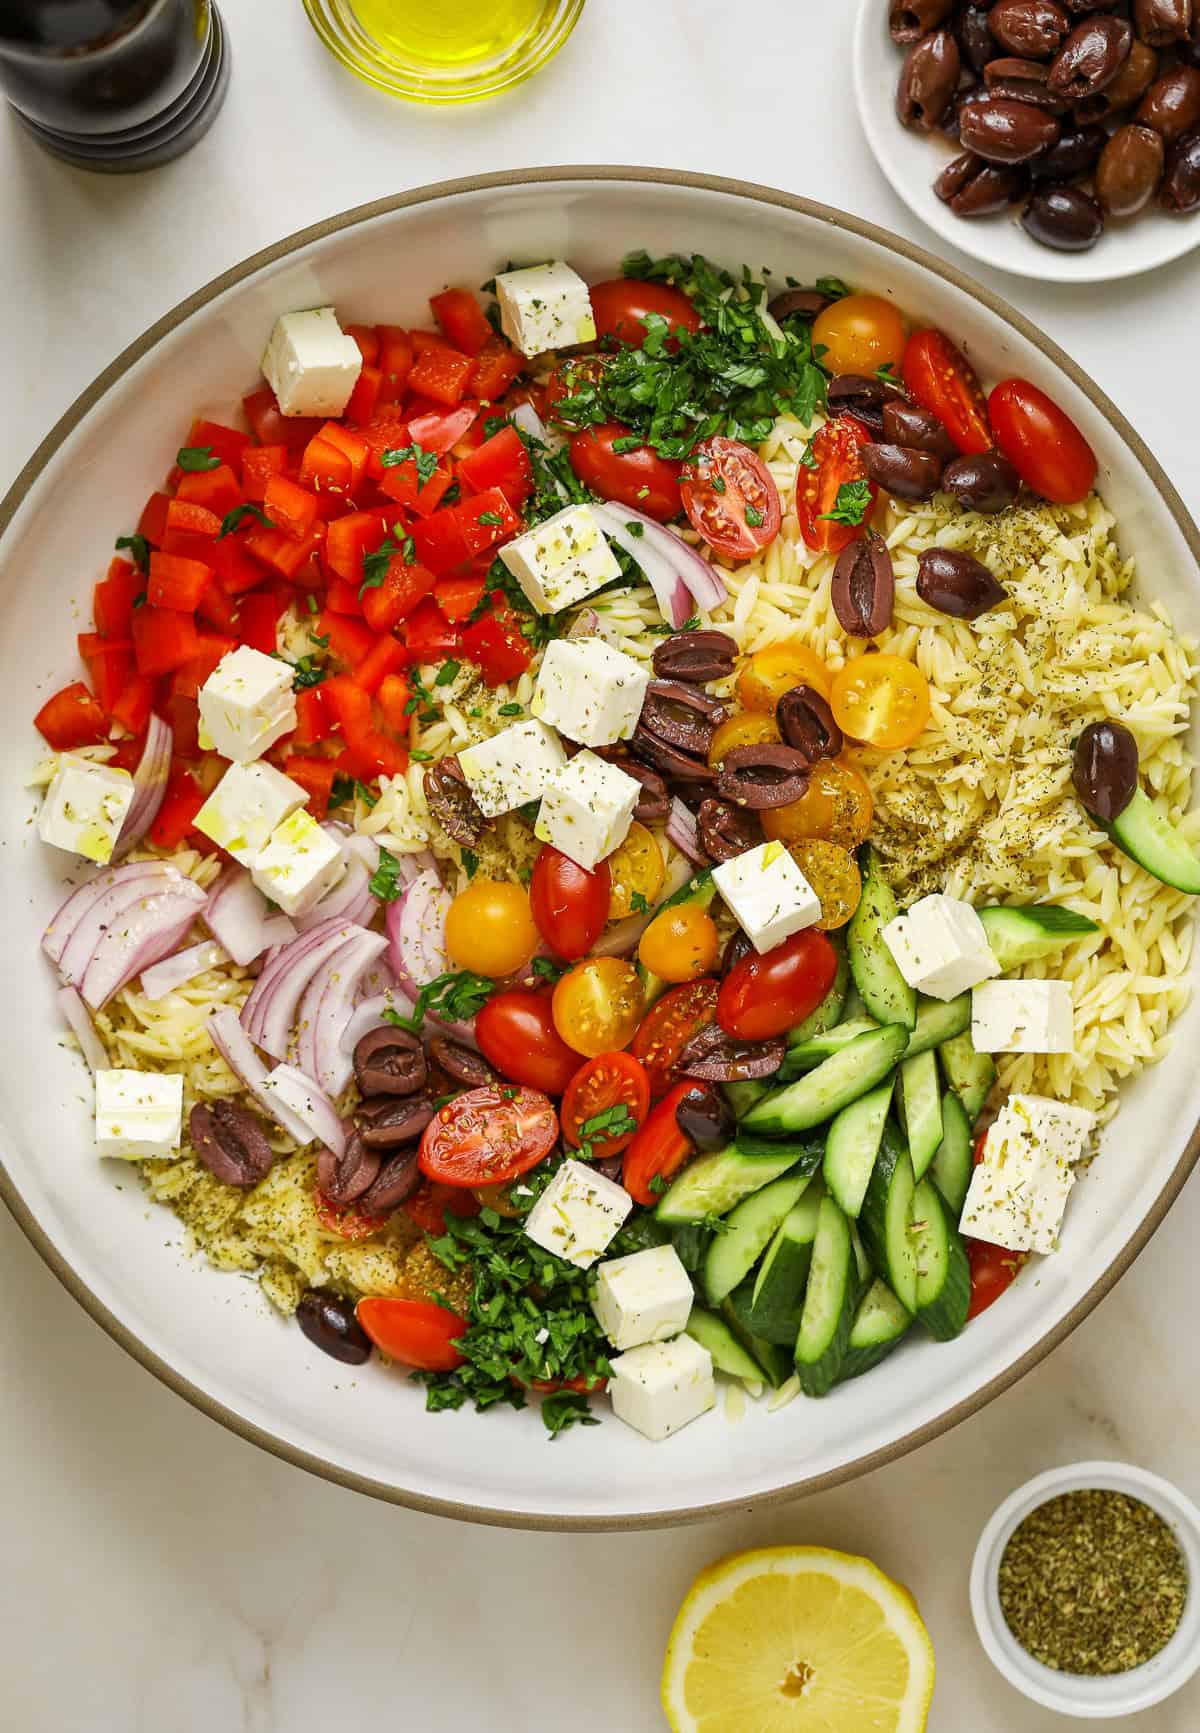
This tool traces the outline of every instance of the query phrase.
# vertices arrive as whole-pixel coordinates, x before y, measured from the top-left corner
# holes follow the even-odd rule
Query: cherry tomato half
[[[555,1029],[550,997],[529,989],[512,989],[495,995],[475,1016],[475,1036],[482,1054],[503,1076],[514,1082],[553,1095],[561,1095],[578,1066],[578,1054],[566,1045]]]
[[[548,1097],[533,1089],[489,1085],[462,1092],[440,1107],[422,1135],[418,1166],[428,1178],[447,1186],[480,1187],[502,1184],[528,1171],[547,1155],[558,1137],[558,1120]]]
[[[497,980],[513,973],[527,965],[537,945],[538,931],[531,913],[529,896],[521,885],[477,876],[452,902],[446,916],[445,939],[447,952],[459,967]]]
[[[452,1311],[436,1303],[370,1295],[357,1303],[356,1316],[363,1329],[373,1342],[389,1359],[416,1369],[430,1371],[451,1371],[463,1363],[463,1356],[453,1343],[467,1331],[466,1321]]]
[[[322,1228],[348,1241],[356,1241],[381,1232],[387,1225],[387,1217],[373,1217],[362,1212],[353,1205],[341,1206],[335,1204],[318,1189],[314,1192],[314,1204],[315,1212]]]
[[[625,1152],[621,1181],[635,1201],[645,1206],[654,1206],[660,1188],[651,1189],[651,1180],[668,1181],[692,1152],[693,1144],[679,1128],[676,1111],[683,1098],[696,1086],[693,1079],[685,1079],[673,1086],[655,1107]]]
[[[722,982],[717,1003],[717,1020],[724,1032],[744,1040],[765,1040],[783,1033],[808,1018],[829,992],[837,970],[837,955],[826,935],[813,929],[806,929],[791,936],[763,956],[753,951],[742,957]]]
[[[811,455],[815,468],[801,462],[797,472],[795,509],[804,541],[813,551],[838,553],[859,535],[861,526],[834,521],[830,516],[837,506],[839,492],[843,485],[866,480],[859,453],[862,446],[871,443],[869,431],[851,415],[843,414],[825,423],[813,438]],[[869,483],[870,505],[862,521],[866,521],[877,495],[876,486]]]
[[[665,283],[620,278],[592,285],[589,291],[598,338],[611,337],[637,348],[644,346],[647,333],[645,322],[646,314],[656,314],[666,319],[672,332],[681,327],[693,335],[701,329],[701,320],[690,300],[679,290]],[[678,349],[678,340],[670,336],[664,346],[672,353]]]
[[[551,374],[546,386],[544,404],[547,418],[557,421],[563,426],[574,429],[579,424],[571,419],[570,410],[560,417],[559,405],[575,396],[587,394],[589,388],[597,385],[612,364],[613,356],[599,354],[583,354],[566,358]]]
[[[580,1067],[565,1092],[561,1110],[561,1122],[564,1141],[577,1148],[586,1135],[590,1148],[590,1160],[606,1159],[625,1149],[646,1117],[650,1102],[649,1080],[641,1063],[628,1052],[616,1051],[597,1056]],[[622,1107],[635,1123],[634,1127],[616,1135],[589,1135],[583,1130],[589,1122],[612,1109]]]
[[[666,981],[677,983],[689,981],[709,973],[716,964],[720,948],[717,928],[708,912],[695,903],[681,903],[666,908],[652,920],[641,937],[638,952],[639,960],[647,970]]]
[[[481,1205],[472,1192],[460,1188],[437,1184],[423,1178],[409,1197],[399,1207],[423,1232],[439,1236],[446,1234],[446,1214],[462,1218],[478,1215]]]
[[[921,406],[941,420],[952,440],[964,454],[979,453],[991,450],[993,442],[982,389],[974,370],[959,349],[939,330],[929,328],[914,332],[905,349],[903,359],[903,378],[910,395]]]
[[[586,956],[608,921],[611,892],[611,873],[607,862],[602,862],[592,871],[583,868],[548,844],[542,846],[534,865],[530,887],[532,914],[538,931],[557,956],[570,961]]]
[[[971,1296],[967,1319],[976,1317],[991,1306],[1012,1283],[1026,1260],[1027,1254],[1006,1249],[988,1242],[967,1239],[966,1243],[971,1275]]]
[[[824,347],[825,353],[819,358],[822,365],[832,373],[871,374],[886,364],[898,365],[904,350],[905,328],[903,317],[890,301],[872,294],[851,294],[835,301],[819,314],[812,327],[813,348]]]
[[[1093,488],[1097,469],[1096,456],[1075,423],[1045,393],[1027,381],[1013,378],[1002,381],[992,392],[988,404],[997,445],[1029,487],[1053,503],[1072,504],[1083,500]]]
[[[683,507],[693,527],[715,551],[732,559],[747,559],[770,544],[778,534],[782,514],[779,492],[766,464],[751,448],[738,441],[718,436],[700,442],[684,465],[679,479]]]
[[[595,957],[577,964],[557,982],[553,996],[553,1019],[556,1030],[565,1043],[578,1054],[592,1057],[626,1047],[636,1030],[643,1010],[643,990],[635,966],[617,957]]]
[[[855,656],[834,676],[829,703],[839,727],[851,738],[883,750],[896,750],[912,744],[926,728],[930,714],[930,694],[927,680],[915,663],[889,653]]]
[[[570,439],[570,462],[580,480],[603,499],[616,501],[664,523],[678,516],[682,508],[679,478],[681,464],[663,459],[650,445],[637,445],[633,450],[614,450],[614,443],[631,438],[629,429],[617,422],[583,428]]]
[[[713,1021],[716,1011],[719,984],[715,979],[705,978],[680,985],[663,995],[643,1019],[632,1041],[631,1050],[646,1068],[650,1081],[652,1096],[656,1098],[668,1088],[673,1068],[683,1047],[700,1028]]]
[[[739,671],[736,684],[737,697],[747,711],[774,713],[779,699],[794,686],[804,684],[811,686],[823,697],[828,698],[831,676],[828,668],[816,651],[799,639],[785,639],[753,653]]]

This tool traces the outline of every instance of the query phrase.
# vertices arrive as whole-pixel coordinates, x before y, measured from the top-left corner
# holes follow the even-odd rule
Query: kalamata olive
[[[997,452],[960,456],[945,467],[942,480],[943,489],[950,493],[967,509],[986,514],[998,513],[1013,504],[1020,491],[1020,477],[1012,464]]]
[[[497,1081],[498,1074],[481,1054],[447,1036],[435,1035],[429,1041],[430,1057],[451,1079],[469,1088],[483,1087]]]
[[[1153,128],[1169,144],[1200,124],[1200,70],[1190,66],[1180,65],[1163,74],[1152,83],[1138,107],[1135,119],[1140,126]]]
[[[391,1151],[419,1137],[435,1113],[434,1100],[427,1094],[409,1097],[378,1097],[362,1104],[356,1116],[358,1131],[367,1147],[372,1150]]]
[[[1140,100],[1157,75],[1159,64],[1159,55],[1139,39],[1135,37],[1127,58],[1116,78],[1104,90],[1085,97],[1075,105],[1075,117],[1081,125],[1104,120],[1131,107]]]
[[[942,459],[928,451],[889,444],[870,444],[860,448],[859,459],[868,478],[897,498],[908,500],[925,500],[939,488],[943,464]]]
[[[632,755],[643,762],[647,762],[666,777],[678,781],[693,783],[710,783],[715,780],[715,773],[703,758],[696,757],[660,739],[640,724],[629,744]]]
[[[954,26],[964,63],[974,72],[980,73],[990,60],[1002,53],[988,26],[988,6],[981,4],[971,4],[961,8],[957,15]]]
[[[1187,63],[1194,66],[1200,67],[1200,6],[1196,6],[1194,10],[1193,22],[1187,39],[1179,45],[1178,51]]]
[[[1124,16],[1129,14],[1130,0],[1060,0],[1066,10],[1073,15],[1120,10]]]
[[[768,310],[778,323],[782,323],[791,318],[798,318],[810,324],[832,301],[832,297],[815,287],[796,287],[785,290],[773,297],[768,304]]]
[[[956,141],[960,140],[962,116],[967,107],[988,99],[990,93],[982,83],[973,88],[961,89],[955,94],[939,128],[943,136]]]
[[[750,954],[754,948],[752,943],[744,931],[739,928],[734,931],[725,945],[720,961],[719,972],[722,978],[728,975],[744,957]]]
[[[399,1150],[382,1164],[376,1178],[359,1201],[359,1207],[367,1216],[386,1217],[407,1200],[420,1183],[421,1177],[418,1162],[420,1145],[414,1144],[409,1148]]]
[[[1073,758],[1072,779],[1080,800],[1088,812],[1106,823],[1112,823],[1127,806],[1137,790],[1139,761],[1137,744],[1131,732],[1120,723],[1107,720],[1085,726],[1077,741]]]
[[[369,1359],[373,1345],[356,1318],[354,1303],[345,1297],[317,1289],[310,1289],[301,1297],[295,1314],[297,1323],[307,1339],[320,1350],[341,1363],[349,1365],[362,1365]]]
[[[894,577],[892,557],[884,539],[873,532],[852,542],[838,555],[831,581],[831,604],[839,623],[848,634],[861,637],[874,637],[886,630],[891,621],[894,598]]]
[[[318,1152],[316,1173],[319,1189],[330,1202],[340,1207],[353,1203],[369,1188],[379,1171],[382,1158],[378,1151],[367,1148],[358,1132],[354,1131],[347,1137],[344,1149],[340,1155],[325,1146]]]
[[[830,416],[846,412],[853,414],[877,436],[883,431],[882,405],[889,399],[902,400],[898,386],[883,381],[878,378],[859,374],[843,374],[833,379],[827,389],[827,400]]]
[[[489,827],[472,794],[456,755],[447,755],[427,767],[423,780],[426,799],[433,815],[451,839],[466,847],[474,847]]]
[[[727,753],[718,770],[717,793],[737,806],[754,811],[766,810],[793,803],[805,793],[808,783],[808,764],[801,753],[786,745],[765,742],[734,748]]]
[[[643,786],[633,815],[642,823],[649,823],[664,819],[669,815],[671,800],[664,778],[657,770],[636,760],[622,755],[619,760],[619,767]]]
[[[954,456],[957,449],[942,423],[933,413],[913,403],[898,398],[889,401],[883,405],[883,436],[887,442],[933,453],[945,460]]]
[[[1069,15],[1055,0],[997,0],[988,13],[989,29],[999,45],[1012,55],[1034,60],[1046,58],[1054,54],[1070,32],[1071,27]]]
[[[1006,167],[986,162],[968,152],[953,162],[934,183],[934,191],[956,215],[967,219],[998,213],[1017,201],[1026,188],[1023,165]]]
[[[1134,22],[1137,35],[1142,41],[1153,47],[1162,47],[1187,40],[1193,20],[1193,0],[1134,0]]]
[[[1025,162],[1051,147],[1061,134],[1060,122],[1056,117],[1029,104],[990,96],[963,109],[960,136],[963,145],[986,160],[1006,165]]]
[[[1026,102],[1059,116],[1067,113],[1068,105],[1063,98],[1050,90],[1048,84],[1048,66],[1043,63],[1017,58],[1003,57],[990,62],[985,70],[984,77],[987,92],[994,97]]]
[[[957,41],[949,30],[941,30],[922,38],[909,49],[900,74],[895,111],[903,125],[912,129],[929,132],[939,125],[957,88],[961,69],[961,59]]]
[[[963,550],[931,546],[918,556],[917,594],[930,606],[954,618],[972,620],[1006,600],[1006,592],[984,564]]]
[[[763,840],[761,825],[755,814],[741,809],[724,800],[709,798],[701,802],[697,815],[699,834],[702,846],[711,859],[718,864],[732,859],[759,845]]]
[[[732,673],[738,651],[737,642],[725,633],[715,630],[677,631],[657,645],[653,653],[652,664],[656,677],[663,680],[704,684],[725,678]]]
[[[1050,88],[1074,103],[1105,89],[1118,75],[1130,52],[1133,39],[1133,28],[1126,19],[1107,16],[1091,16],[1083,20],[1069,35],[1052,62],[1048,81]]]
[[[1176,141],[1169,147],[1164,178],[1159,197],[1161,206],[1170,213],[1188,214],[1200,207],[1200,129]]]
[[[891,0],[889,11],[889,28],[893,41],[899,44],[909,44],[917,41],[928,32],[936,29],[952,10],[955,0]]]
[[[788,1046],[782,1037],[760,1041],[745,1041],[729,1035],[714,1022],[699,1029],[685,1044],[676,1063],[676,1070],[684,1077],[695,1077],[714,1082],[729,1082],[768,1077],[774,1074],[782,1064]]]
[[[732,1109],[715,1085],[699,1082],[681,1098],[676,1107],[676,1123],[681,1133],[702,1153],[723,1148],[732,1141],[736,1127],[736,1120]]]
[[[1027,233],[1041,244],[1063,251],[1084,251],[1095,245],[1104,230],[1104,215],[1096,201],[1078,187],[1063,185],[1050,185],[1036,190],[1021,215],[1021,222]]]
[[[425,1057],[419,1036],[390,1024],[368,1031],[359,1041],[354,1052],[354,1071],[359,1090],[364,1097],[380,1095],[404,1096],[414,1094],[424,1086],[427,1074]]]
[[[189,1116],[189,1136],[196,1156],[221,1183],[247,1189],[258,1184],[272,1168],[275,1156],[259,1118],[239,1105],[224,1097],[194,1105]]]
[[[776,704],[776,718],[783,741],[803,754],[811,766],[823,758],[833,758],[842,750],[844,738],[827,700],[811,686],[800,684],[784,693]]]
[[[1148,127],[1130,123],[1120,127],[1107,142],[1096,170],[1096,198],[1108,216],[1127,217],[1134,215],[1149,203],[1163,176],[1165,160],[1165,148],[1162,136]]]
[[[698,756],[707,755],[716,726],[725,719],[727,708],[697,686],[680,682],[656,681],[648,685],[640,717],[640,726],[661,741]]]
[[[1090,173],[1098,160],[1107,136],[1101,126],[1089,126],[1073,132],[1065,132],[1056,144],[1047,152],[1029,163],[1028,171],[1036,181],[1066,181]]]

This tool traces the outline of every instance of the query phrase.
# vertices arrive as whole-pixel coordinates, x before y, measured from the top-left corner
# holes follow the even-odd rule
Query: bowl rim
[[[567,165],[505,170],[429,183],[345,210],[296,231],[228,268],[170,309],[113,360],[72,403],[33,452],[0,503],[0,540],[58,448],[125,373],[186,321],[220,295],[304,247],[382,217],[465,194],[572,183],[647,184],[713,193],[792,212],[868,241],[919,266],[975,299],[1030,343],[1083,392],[1141,464],[1200,567],[1200,530],[1158,460],[1124,415],[1080,365],[994,290],[915,243],[837,208],[760,183],[694,172],[624,165]],[[1014,1385],[1072,1333],[1124,1275],[1160,1226],[1200,1158],[1200,1123],[1192,1131],[1175,1168],[1134,1235],[1088,1291],[1024,1355],[951,1409],[890,1443],[838,1467],[756,1495],[736,1494],[714,1503],[629,1515],[568,1516],[479,1506],[403,1488],[338,1466],[244,1417],[179,1372],[110,1311],[63,1256],[23,1200],[0,1155],[0,1198],[44,1263],[98,1325],[147,1371],[209,1418],[281,1460],[341,1486],[412,1510],[498,1527],[559,1532],[617,1532],[673,1527],[752,1508],[768,1508],[848,1482],[899,1459],[957,1426]]]

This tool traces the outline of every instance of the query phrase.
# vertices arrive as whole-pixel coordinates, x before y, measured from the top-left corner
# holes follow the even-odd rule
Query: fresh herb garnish
[[[480,865],[478,853],[464,846],[460,851],[463,868],[469,881],[473,879]]]
[[[719,495],[724,495],[727,491],[727,485],[723,477],[718,475],[711,478],[709,484],[713,492]]]
[[[635,890],[631,894],[631,913],[643,913],[648,912],[650,905],[644,894],[639,891]]]
[[[753,505],[748,503],[745,508],[745,519],[748,526],[754,528],[761,527],[765,520],[763,512]]]
[[[611,444],[611,448],[614,454],[622,455],[641,448],[644,442],[638,435],[623,435],[614,439]]]
[[[393,527],[392,534],[386,537],[376,550],[364,555],[362,564],[363,580],[358,592],[360,601],[366,590],[382,586],[386,576],[391,559],[402,551],[402,545],[398,538],[403,534],[404,526],[398,521]],[[414,561],[408,557],[407,545],[413,543],[410,535],[405,541],[404,552],[405,563],[410,564]],[[412,545],[415,560],[415,544]]]
[[[411,534],[404,537],[399,550],[404,563],[410,565],[416,563],[416,553],[415,540]]]
[[[131,605],[132,609],[138,609],[146,605],[147,599],[147,591],[143,590],[138,593],[133,597]]]
[[[698,630],[701,625],[701,617],[699,613],[694,613],[687,619],[679,630],[687,632]]]
[[[834,506],[830,512],[819,514],[821,519],[852,527],[858,527],[863,523],[871,504],[870,484],[864,480],[841,483]]]
[[[368,887],[372,895],[382,902],[389,903],[395,900],[405,888],[405,882],[401,876],[399,862],[387,849],[381,847],[378,865],[368,881]]]
[[[541,1406],[542,1420],[552,1439],[558,1437],[573,1424],[597,1425],[601,1422],[591,1411],[586,1395],[568,1390],[549,1393],[544,1399]]]
[[[847,284],[839,278],[828,276],[816,278],[815,286],[818,291],[834,300],[843,299],[851,293]]]
[[[491,527],[497,527],[501,525],[503,521],[501,515],[497,512],[489,510],[479,513],[476,522],[481,525],[485,525]]]
[[[509,717],[523,714],[523,704],[513,701],[501,705],[498,710],[498,715]]]
[[[887,361],[875,369],[875,376],[881,383],[892,384],[897,382],[898,376],[893,362]]]
[[[356,798],[360,800],[370,809],[376,805],[378,799],[360,780],[338,773],[333,780],[330,797],[330,804],[335,806],[347,804]]]
[[[810,437],[800,457],[799,462],[802,467],[811,470],[816,470],[820,467],[816,457],[814,447],[815,435]]]
[[[380,463],[386,468],[397,467],[410,461],[415,464],[419,489],[424,487],[432,477],[438,466],[438,457],[436,453],[427,452],[415,442],[405,447],[387,449],[380,455]]]
[[[185,447],[179,449],[176,456],[176,465],[185,472],[205,472],[220,467],[221,460],[214,455],[212,447]]]
[[[577,1160],[587,1161],[594,1158],[596,1144],[603,1144],[634,1132],[639,1123],[624,1102],[618,1102],[583,1121],[578,1130],[578,1142],[572,1153]]]
[[[661,1173],[656,1173],[648,1180],[647,1185],[648,1190],[655,1195],[662,1195],[668,1188],[668,1182]]]
[[[270,528],[276,527],[263,508],[252,502],[243,502],[229,511],[224,517],[216,539],[219,540],[238,530],[247,519],[252,517],[265,527]]]
[[[293,668],[293,689],[304,690],[320,685],[328,676],[328,671],[314,660],[309,653],[298,659]]]
[[[532,959],[530,966],[531,976],[551,984],[556,984],[567,971],[568,964],[560,964],[545,956],[537,956]]]
[[[129,552],[138,571],[144,574],[149,570],[150,545],[146,537],[139,533],[128,536],[121,536],[116,539],[115,546],[116,550]]]
[[[443,663],[436,676],[433,684],[437,687],[443,687],[452,684],[459,674],[461,665],[459,661],[450,659]]]
[[[411,1016],[407,1017],[395,1012],[385,1013],[386,1019],[415,1033],[421,1033],[427,1015],[433,1015],[447,1023],[470,1021],[499,989],[499,982],[470,971],[445,972],[421,988]]]

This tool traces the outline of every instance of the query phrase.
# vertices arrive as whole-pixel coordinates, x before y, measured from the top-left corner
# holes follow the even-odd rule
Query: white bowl
[[[1019,1488],[1000,1506],[983,1532],[974,1557],[970,1583],[971,1607],[978,1634],[991,1661],[1012,1685],[1039,1705],[1075,1718],[1108,1719],[1139,1712],[1170,1697],[1200,1670],[1200,1510],[1170,1483],[1133,1465],[1099,1461],[1073,1464],[1044,1473]],[[1015,1639],[1004,1618],[998,1592],[999,1566],[1012,1534],[1033,1511],[1059,1494],[1089,1489],[1118,1491],[1155,1509],[1172,1530],[1188,1565],[1189,1589],[1181,1622],[1170,1642],[1144,1665],[1120,1674],[1093,1678],[1061,1673],[1033,1659]]]
[[[894,109],[897,86],[905,52],[892,41],[888,28],[888,0],[860,0],[853,47],[853,70],[856,100],[863,128],[880,169],[909,209],[946,241],[963,252],[998,269],[1050,282],[1095,283],[1125,278],[1162,267],[1200,245],[1200,213],[1174,218],[1155,206],[1132,220],[1109,223],[1098,244],[1084,253],[1058,252],[1031,239],[1019,224],[1016,206],[1011,212],[971,219],[958,218],[934,193],[932,183],[961,147],[939,134],[930,136],[902,127]]]
[[[265,339],[280,310],[332,302],[355,319],[422,323],[428,293],[446,283],[479,284],[508,258],[566,257],[593,280],[611,272],[628,249],[698,250],[736,266],[744,260],[807,280],[826,272],[883,293],[962,340],[986,378],[1020,372],[1050,391],[1078,422],[1099,456],[1101,487],[1121,521],[1122,536],[1183,630],[1200,635],[1199,535],[1166,477],[1117,410],[1039,331],[976,283],[861,221],[767,188],[645,169],[558,169],[488,176],[415,191],[333,219],[267,250],[198,292],[121,356],[50,433],[0,508],[0,720],[0,834],[5,872],[0,912],[6,1039],[0,1047],[0,1142],[3,1194],[35,1246],[93,1317],[148,1367],[206,1413],[291,1461],[376,1495],[454,1516],[534,1526],[619,1527],[684,1520],[846,1480],[941,1432],[1011,1384],[1071,1331],[1145,1245],[1197,1159],[1200,1110],[1200,1000],[1181,1020],[1173,1056],[1133,1083],[1096,1164],[1073,1196],[1061,1252],[1027,1274],[954,1344],[912,1343],[877,1370],[817,1403],[800,1400],[773,1416],[760,1404],[736,1427],[717,1413],[658,1445],[611,1421],[553,1444],[531,1413],[425,1415],[421,1390],[377,1366],[350,1375],[310,1346],[297,1328],[272,1317],[252,1283],[217,1274],[184,1254],[179,1223],[148,1203],[133,1174],[93,1156],[87,1085],[77,1057],[61,1046],[52,979],[36,940],[63,887],[29,823],[35,800],[22,784],[40,750],[29,720],[45,695],[76,675],[72,636],[88,619],[91,586],[149,490],[160,484],[192,413],[225,413],[255,381]]]

